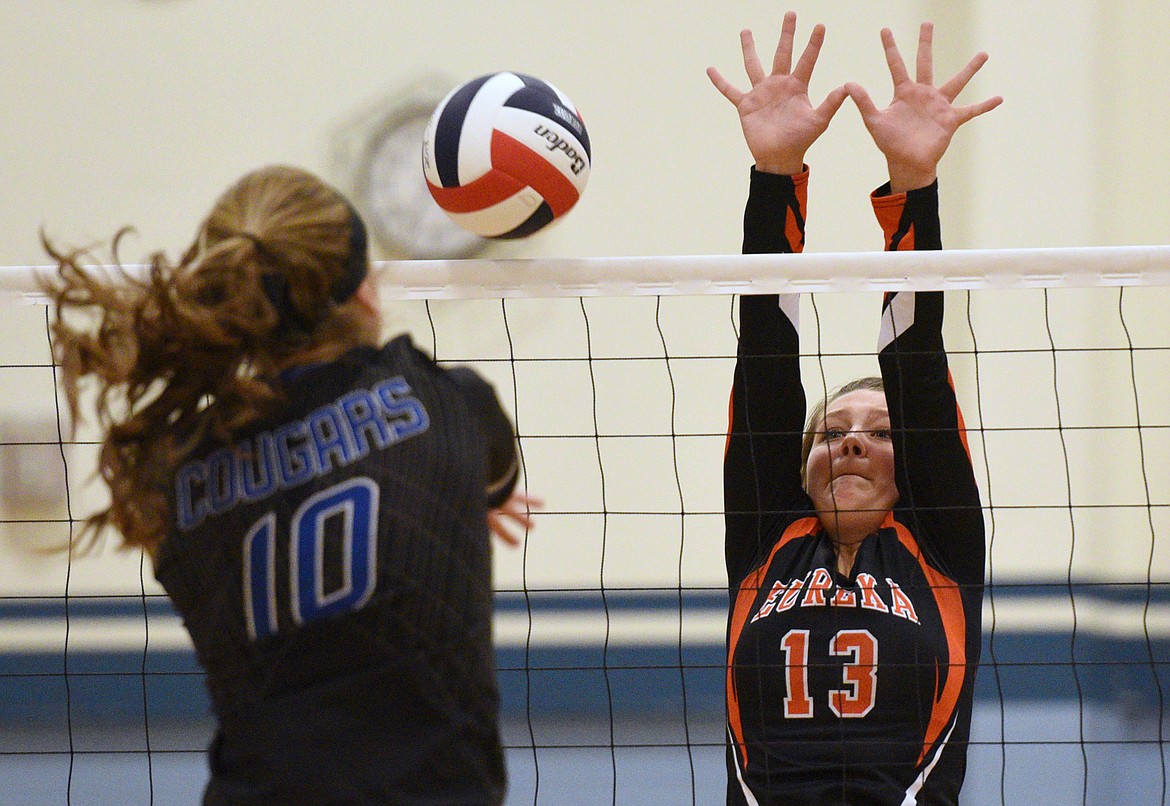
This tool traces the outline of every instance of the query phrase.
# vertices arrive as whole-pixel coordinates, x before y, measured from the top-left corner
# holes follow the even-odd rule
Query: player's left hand
[[[488,511],[488,522],[490,533],[510,548],[515,548],[521,545],[522,537],[515,534],[514,530],[523,530],[524,535],[535,527],[532,511],[542,509],[544,505],[543,499],[523,491],[516,491],[499,507]]]
[[[882,29],[881,38],[894,87],[894,98],[884,111],[877,108],[864,88],[852,82],[845,85],[876,145],[886,158],[889,167],[892,193],[898,193],[927,186],[935,181],[938,165],[958,128],[968,121],[993,109],[1002,103],[1002,97],[995,96],[976,104],[957,106],[953,102],[988,59],[987,53],[979,52],[960,70],[940,87],[933,86],[933,23],[925,22],[920,27],[915,79],[911,80],[890,29]]]

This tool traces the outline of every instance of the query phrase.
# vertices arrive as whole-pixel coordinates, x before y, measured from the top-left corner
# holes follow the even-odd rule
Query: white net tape
[[[736,294],[800,292],[849,292],[887,290],[947,290],[1170,285],[1170,246],[1101,247],[792,254],[788,255],[725,255],[512,259],[387,261],[379,264],[381,292],[395,299],[484,298]],[[50,270],[45,267],[0,267],[0,297],[40,299],[37,277]],[[128,272],[142,271],[140,266],[129,266]]]

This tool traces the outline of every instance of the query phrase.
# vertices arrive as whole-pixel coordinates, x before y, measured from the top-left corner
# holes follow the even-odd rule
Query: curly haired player
[[[499,804],[506,790],[491,632],[490,531],[510,543],[538,500],[512,491],[520,473],[513,429],[489,385],[468,368],[442,369],[404,334],[378,347],[380,317],[362,220],[339,192],[304,170],[273,165],[247,174],[222,195],[177,265],[156,253],[144,281],[83,266],[87,254],[46,247],[60,268],[49,289],[58,307],[53,342],[75,416],[84,381],[95,382],[102,437],[99,464],[112,500],[87,526],[117,528],[125,546],[145,549],[194,642],[217,720],[205,804],[422,803]]]

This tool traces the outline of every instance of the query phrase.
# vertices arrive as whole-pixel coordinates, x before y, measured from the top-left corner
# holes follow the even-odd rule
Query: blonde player
[[[725,469],[726,555],[731,597],[727,679],[729,804],[955,804],[963,778],[980,639],[985,545],[981,508],[942,342],[942,292],[887,294],[883,302],[878,352],[881,376],[848,384],[806,415],[799,363],[798,299],[790,294],[743,297]],[[750,91],[740,92],[712,68],[711,81],[736,107],[755,163],[744,221],[744,252],[798,252],[803,250],[808,172],[803,157],[847,97],[852,97],[889,167],[890,181],[871,196],[889,250],[940,249],[936,168],[958,126],[999,104],[998,97],[967,107],[953,101],[987,57],[982,53],[942,86],[932,84],[932,26],[921,26],[916,77],[911,79],[888,29],[881,34],[895,90],[892,105],[880,111],[858,84],[837,88],[816,108],[808,99],[808,85],[825,33],[818,25],[797,64],[792,66],[795,14],[786,15],[770,73],[762,69],[749,31],[741,35]]]

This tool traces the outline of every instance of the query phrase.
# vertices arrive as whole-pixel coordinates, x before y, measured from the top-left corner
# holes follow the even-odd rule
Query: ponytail
[[[86,378],[94,384],[98,425],[104,429],[97,466],[111,493],[110,506],[87,519],[85,531],[91,541],[105,525],[118,529],[125,547],[140,547],[153,554],[171,526],[169,487],[175,470],[191,452],[209,440],[227,442],[241,429],[279,410],[285,399],[278,378],[282,370],[301,363],[332,360],[353,347],[378,339],[378,318],[352,299],[368,268],[365,227],[341,194],[309,173],[275,165],[246,175],[219,199],[183,257],[173,265],[161,251],[150,256],[145,276],[135,277],[120,262],[119,246],[128,229],[118,232],[111,245],[113,268],[100,268],[89,250],[60,250],[42,235],[42,244],[59,269],[46,288],[57,309],[51,332],[55,359],[62,369],[62,384],[75,424],[79,420],[81,393]]]

